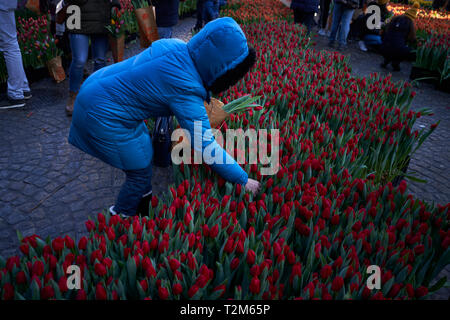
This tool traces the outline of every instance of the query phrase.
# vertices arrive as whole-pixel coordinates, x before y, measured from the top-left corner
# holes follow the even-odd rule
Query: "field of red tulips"
[[[433,282],[450,260],[450,204],[442,206],[423,202],[409,195],[406,181],[400,179],[410,156],[437,126],[413,132],[414,122],[429,111],[412,112],[409,107],[414,96],[411,85],[374,75],[367,78],[354,78],[345,56],[311,50],[303,28],[286,22],[282,13],[276,22],[262,21],[259,13],[264,7],[255,7],[260,10],[248,11],[249,22],[241,21],[249,42],[258,52],[258,63],[245,78],[218,98],[226,102],[247,94],[262,96],[260,103],[264,108],[233,116],[221,129],[233,128],[280,129],[280,170],[273,176],[261,176],[261,165],[243,165],[252,178],[262,181],[262,190],[254,197],[240,186],[227,183],[206,166],[186,165],[174,166],[176,185],[171,187],[165,199],[152,198],[149,217],[125,219],[100,213],[86,224],[89,234],[76,243],[69,236],[44,240],[35,235],[21,239],[21,255],[0,260],[0,299],[331,299],[422,299],[445,284],[446,278]],[[81,290],[68,290],[66,269],[75,264],[82,269]],[[373,264],[381,269],[381,288],[370,290],[367,286],[367,268]],[[270,142],[259,146],[271,150]]]

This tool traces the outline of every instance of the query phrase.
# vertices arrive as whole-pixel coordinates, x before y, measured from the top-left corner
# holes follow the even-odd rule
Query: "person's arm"
[[[238,183],[246,186],[250,179],[249,179],[247,174],[240,166],[215,140],[212,134],[208,117],[201,98],[193,95],[187,95],[185,96],[181,96],[173,97],[170,106],[171,111],[174,113],[181,127],[189,132],[191,140],[191,146],[193,146],[196,152],[201,152],[203,161],[205,162],[209,159],[204,159],[204,151],[208,146],[208,150],[214,150],[210,153],[213,157],[218,153],[220,153],[221,164],[214,163],[209,166],[226,180],[234,183]],[[194,122],[201,122],[202,143],[200,148],[194,142]]]

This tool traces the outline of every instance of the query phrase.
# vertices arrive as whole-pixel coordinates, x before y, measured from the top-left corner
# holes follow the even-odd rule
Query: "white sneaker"
[[[114,206],[112,206],[109,208],[109,212],[111,216],[119,215],[122,218],[128,218],[131,217],[123,214],[118,214],[118,213],[114,211]]]
[[[360,41],[358,42],[360,50],[364,51],[365,52],[369,51],[368,50],[364,42],[365,41]]]
[[[327,34],[327,33],[324,29],[320,29],[318,32],[318,34],[322,36],[326,36]]]

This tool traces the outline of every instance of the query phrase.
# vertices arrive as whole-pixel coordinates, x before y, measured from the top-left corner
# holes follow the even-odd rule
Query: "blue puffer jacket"
[[[292,0],[291,5],[291,9],[298,9],[304,12],[318,12],[319,0]]]
[[[205,87],[209,87],[218,77],[244,60],[248,53],[247,39],[239,26],[232,18],[220,18],[209,23],[187,43],[177,39],[164,39],[154,42],[150,47],[139,54],[124,61],[101,69],[91,75],[83,84],[76,99],[69,136],[69,143],[117,168],[128,170],[147,168],[151,160],[153,152],[149,135],[143,120],[152,117],[175,115],[182,128],[188,130],[191,136],[191,145],[196,146],[193,142],[194,132],[194,121],[201,121],[203,137],[201,148],[196,151],[202,151],[208,146],[212,157],[219,156],[223,159],[222,164],[211,163],[211,168],[228,181],[243,184],[247,183],[248,175],[217,143],[211,133],[209,121],[203,103],[209,96]]]

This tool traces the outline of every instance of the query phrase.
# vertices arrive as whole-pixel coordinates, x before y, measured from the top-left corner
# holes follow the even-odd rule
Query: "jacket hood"
[[[240,26],[231,18],[227,17],[217,19],[208,23],[203,29],[190,40],[187,45],[190,55],[195,64],[196,68],[202,79],[205,87],[209,88],[214,81],[229,70],[232,69],[244,60],[248,54],[248,50],[247,40]]]

